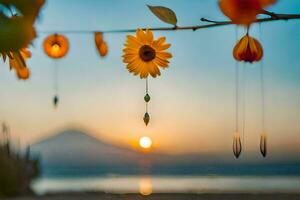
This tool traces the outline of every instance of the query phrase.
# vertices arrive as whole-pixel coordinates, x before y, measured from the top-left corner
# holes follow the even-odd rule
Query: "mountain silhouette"
[[[32,145],[32,151],[33,153],[41,155],[43,165],[51,165],[62,166],[66,165],[77,166],[88,166],[109,165],[132,164],[137,162],[145,156],[141,153],[128,149],[108,144],[101,141],[93,137],[88,134],[81,131],[75,130],[66,130],[51,137],[43,140],[37,143]]]

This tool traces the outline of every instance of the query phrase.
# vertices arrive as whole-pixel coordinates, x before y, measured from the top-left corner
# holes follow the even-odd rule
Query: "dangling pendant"
[[[56,94],[53,98],[53,104],[56,109],[57,107],[59,102],[59,98]]]
[[[260,143],[260,149],[261,153],[264,158],[267,156],[267,135],[264,133],[261,134]]]
[[[150,116],[147,111],[144,115],[144,118],[143,119],[146,126],[147,126],[150,120]]]
[[[242,149],[242,147],[240,135],[239,133],[235,133],[233,140],[233,151],[234,155],[236,158],[237,159],[238,159],[241,153]]]
[[[150,100],[151,99],[149,94],[147,93],[144,97],[145,102],[148,103]]]

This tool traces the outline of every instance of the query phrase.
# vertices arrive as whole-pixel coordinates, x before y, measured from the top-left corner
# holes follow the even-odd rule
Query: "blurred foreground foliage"
[[[13,150],[10,140],[8,136],[6,128],[3,128],[3,136],[5,137],[1,137],[0,144],[0,197],[7,197],[31,193],[30,184],[33,179],[38,176],[39,172],[39,163],[38,159],[30,159],[30,149],[28,146],[25,153],[23,153],[19,150]]]

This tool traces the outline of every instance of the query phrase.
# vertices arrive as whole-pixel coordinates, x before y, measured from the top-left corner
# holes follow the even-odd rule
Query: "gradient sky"
[[[126,35],[122,33],[103,35],[109,46],[109,54],[104,60],[98,56],[94,47],[93,34],[66,34],[70,42],[70,52],[64,59],[56,61],[50,59],[42,52],[42,41],[48,35],[40,32],[38,38],[34,41],[33,56],[28,63],[32,72],[31,80],[25,82],[17,81],[14,73],[9,71],[5,63],[0,69],[0,81],[1,97],[0,118],[10,125],[14,138],[20,138],[22,144],[28,144],[66,128],[80,128],[107,142],[130,147],[140,136],[149,135],[154,141],[155,150],[170,153],[212,153],[231,152],[232,138],[235,125],[235,64],[231,52],[236,39],[234,26],[228,26],[195,31],[155,32],[155,36],[165,36],[172,45],[170,51],[173,55],[170,68],[162,72],[162,76],[156,79],[150,79],[150,94],[152,98],[149,107],[151,118],[150,125],[146,128],[142,120],[144,112],[144,81],[128,73],[121,59],[122,50]],[[264,65],[266,69],[266,125],[271,151],[277,154],[291,152],[297,154],[300,150],[300,63],[299,59],[300,45],[300,20],[265,23],[261,25],[261,34],[257,24],[252,27],[251,34],[260,39],[265,49]],[[178,25],[196,25],[201,23],[199,18],[204,17],[214,20],[226,20],[218,8],[216,0],[145,0],[106,0],[48,0],[41,17],[37,24],[37,30],[44,31],[80,30],[105,30],[144,27],[155,27],[168,26],[157,19],[147,8],[145,4],[166,6],[171,8],[177,13]],[[261,129],[260,64],[245,65],[246,83],[246,116],[245,151],[258,153],[259,137]],[[299,13],[300,0],[280,0],[278,4],[268,10],[283,13]],[[57,110],[52,107],[53,87],[53,69],[56,64],[59,69],[59,92],[61,101]],[[240,37],[245,33],[242,27],[237,30]]]

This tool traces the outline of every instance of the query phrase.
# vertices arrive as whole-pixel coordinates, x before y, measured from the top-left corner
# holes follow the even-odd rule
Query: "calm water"
[[[99,191],[117,193],[140,193],[146,195],[153,193],[166,192],[193,192],[197,193],[214,192],[271,192],[275,191],[288,192],[300,192],[300,177],[249,177],[232,177],[210,176],[196,176],[192,177],[182,176],[154,176],[150,177],[136,176],[105,176],[107,177],[67,178],[53,178],[47,177],[36,180],[32,185],[33,190],[38,194],[42,194],[54,192],[81,191]]]

